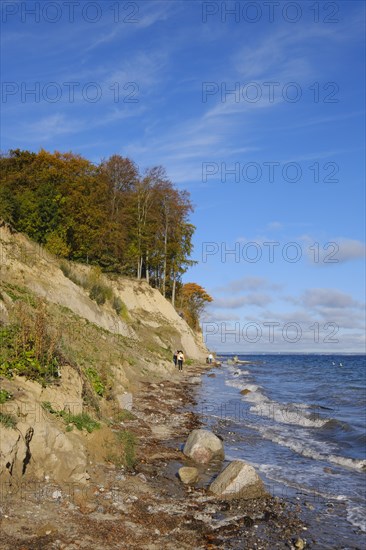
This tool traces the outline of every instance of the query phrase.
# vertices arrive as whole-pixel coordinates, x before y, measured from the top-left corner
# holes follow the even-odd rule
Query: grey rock
[[[133,402],[133,397],[131,393],[123,393],[125,394],[120,394],[116,396],[119,406],[123,409],[130,411],[132,410]]]
[[[229,464],[213,482],[209,488],[210,491],[220,498],[227,500],[234,498],[250,499],[265,496],[266,492],[262,481],[252,466],[240,460],[235,460]]]
[[[205,464],[211,461],[212,459],[217,458],[224,459],[224,449],[222,441],[214,434],[208,430],[200,429],[196,429],[191,432],[184,447],[183,452],[185,455],[191,458],[196,462]]]
[[[181,467],[178,472],[179,477],[181,481],[185,484],[190,484],[195,483],[198,479],[199,473],[196,467]]]

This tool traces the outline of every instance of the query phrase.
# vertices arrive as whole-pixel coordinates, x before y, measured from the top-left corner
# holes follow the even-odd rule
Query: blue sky
[[[357,1],[323,2],[211,2],[167,0],[104,2],[2,2],[2,150],[13,148],[75,151],[97,163],[115,153],[131,157],[141,169],[162,163],[177,186],[189,189],[195,206],[193,222],[196,226],[194,258],[200,262],[185,275],[185,281],[197,281],[215,297],[203,320],[203,332],[207,345],[213,349],[249,352],[292,351],[365,352],[364,334],[365,224],[364,212],[365,22],[365,3]]]

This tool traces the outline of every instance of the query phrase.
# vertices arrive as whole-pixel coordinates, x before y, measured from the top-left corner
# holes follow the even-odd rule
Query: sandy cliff
[[[98,274],[98,283],[104,285],[123,306],[123,311],[117,314],[111,299],[100,305],[89,297],[90,289],[82,283],[95,275],[92,267],[75,264],[66,264],[61,262],[23,235],[13,232],[9,226],[2,224],[0,231],[0,329],[14,322],[15,311],[32,314],[36,307],[42,307],[51,333],[56,340],[64,358],[60,368],[61,377],[45,384],[16,375],[9,379],[4,376],[0,379],[0,387],[11,397],[0,406],[0,412],[13,418],[16,423],[15,427],[6,427],[4,422],[0,422],[0,479],[18,481],[29,478],[43,479],[47,475],[58,481],[85,482],[88,478],[88,463],[95,461],[103,461],[106,457],[105,447],[113,444],[113,424],[124,403],[123,398],[137,388],[140,380],[154,380],[176,376],[171,359],[174,348],[183,348],[187,357],[195,361],[202,361],[207,352],[200,335],[195,334],[158,290],[152,288],[145,282]],[[66,422],[60,411],[76,415],[87,413],[99,422],[100,428],[89,434],[85,429],[79,430]],[[57,414],[44,408],[44,403],[49,403]]]

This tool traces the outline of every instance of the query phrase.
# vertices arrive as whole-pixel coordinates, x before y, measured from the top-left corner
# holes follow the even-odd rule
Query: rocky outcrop
[[[220,498],[227,500],[235,498],[250,499],[265,496],[265,491],[263,483],[253,467],[245,462],[240,460],[235,460],[229,464],[213,482],[209,488],[210,491]]]
[[[185,455],[191,458],[198,463],[206,464],[213,459],[224,459],[224,449],[222,441],[214,434],[208,430],[202,429],[196,429],[191,432],[184,447],[183,452]]]

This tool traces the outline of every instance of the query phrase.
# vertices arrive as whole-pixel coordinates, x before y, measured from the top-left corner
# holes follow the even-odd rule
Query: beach
[[[176,475],[179,467],[190,463],[181,452],[190,430],[204,425],[206,419],[198,410],[202,404],[198,401],[210,378],[207,366],[196,366],[187,367],[181,375],[177,373],[159,381],[141,383],[138,393],[134,397],[132,412],[134,416],[114,426],[115,430],[126,429],[134,433],[137,439],[137,461],[134,469],[130,471],[111,464],[90,464],[90,478],[85,486],[73,484],[57,485],[48,480],[2,486],[0,511],[2,536],[0,542],[0,549],[29,550],[41,549],[52,550],[147,548],[151,549],[282,548],[299,548],[307,533],[305,522],[299,518],[300,508],[299,503],[271,495],[262,499],[248,500],[220,501],[206,493],[209,480],[217,474],[222,465],[213,465],[202,471],[201,480],[196,486],[188,487],[183,485]],[[204,373],[202,386],[199,373]],[[227,443],[225,439],[224,443],[227,455]]]

